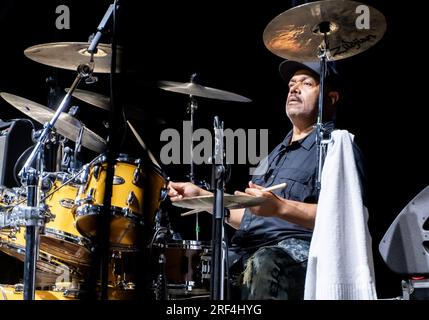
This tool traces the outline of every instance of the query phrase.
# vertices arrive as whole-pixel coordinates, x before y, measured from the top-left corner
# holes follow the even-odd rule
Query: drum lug
[[[129,206],[133,204],[136,200],[137,198],[134,192],[132,191],[131,191],[128,196],[126,203]]]
[[[133,177],[133,184],[135,185],[139,185],[141,181],[140,166],[140,165],[134,170]]]
[[[76,201],[76,204],[79,206],[83,204],[94,203],[95,199],[94,196],[95,192],[95,188],[90,188],[89,192],[88,193],[87,197],[84,198]]]
[[[97,164],[94,168],[94,172],[93,172],[95,180],[98,181],[100,175],[100,171],[101,167],[98,165]]]

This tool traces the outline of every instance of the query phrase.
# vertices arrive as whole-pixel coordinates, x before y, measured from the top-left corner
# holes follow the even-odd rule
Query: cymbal
[[[77,119],[66,113],[62,112],[55,124],[54,127],[59,134],[75,142],[78,140],[80,130],[83,126],[84,128],[81,142],[83,146],[98,153],[102,153],[104,151],[106,144],[105,140],[87,128]],[[5,100],[14,107],[33,119],[43,124],[51,120],[55,112],[52,110],[44,106],[30,100],[14,95],[5,92],[1,92],[0,95]]]
[[[382,13],[371,7],[357,2],[346,0],[326,0],[304,4],[285,11],[273,19],[264,30],[263,39],[265,46],[273,53],[283,58],[304,62],[309,61],[319,61],[319,46],[323,43],[324,35],[320,30],[326,29],[330,52],[329,60],[338,60],[350,57],[368,49],[380,40],[386,31],[386,20]],[[369,10],[367,17],[368,21],[359,20],[362,13],[356,13],[360,5]],[[368,29],[356,27],[361,21]]]
[[[193,82],[183,83],[168,81],[161,81],[159,84],[159,88],[168,91],[184,94],[201,97],[220,100],[240,102],[251,102],[251,100],[243,96],[225,91],[207,87],[205,87]]]
[[[78,99],[87,103],[105,110],[110,110],[110,97],[97,93],[89,91],[79,89],[75,89],[73,93],[72,92],[72,96]],[[69,92],[70,88],[66,88],[64,91]]]
[[[110,97],[97,93],[89,91],[79,89],[75,89],[72,96],[80,100],[97,107],[107,111],[111,110],[110,109]],[[134,105],[127,104],[124,108],[125,116],[137,120],[154,120],[157,124],[164,125],[165,121],[159,118],[155,118],[142,109]],[[70,88],[66,88],[65,91],[69,92]]]
[[[24,50],[25,56],[37,62],[54,67],[71,70],[77,70],[77,67],[82,64],[88,64],[90,61],[90,55],[87,51],[89,44],[84,42],[58,42],[56,43],[50,43],[35,45]],[[99,50],[94,55],[94,73],[111,73],[111,58],[112,52],[110,44],[105,44],[99,43],[97,49]],[[122,50],[119,46],[117,52],[117,65],[116,72],[119,72],[119,68]]]
[[[232,209],[246,208],[259,205],[266,200],[262,197],[258,197],[247,195],[234,195],[224,194],[224,204],[225,208]],[[213,209],[214,195],[206,195],[204,196],[187,197],[177,201],[172,202],[174,206],[190,209],[206,209],[210,210]]]

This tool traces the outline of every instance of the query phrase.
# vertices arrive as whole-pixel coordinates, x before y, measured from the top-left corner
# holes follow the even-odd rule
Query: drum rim
[[[138,225],[145,221],[143,215],[137,214],[133,211],[127,208],[123,208],[115,206],[110,206],[111,216],[119,216],[131,220],[134,224]],[[76,217],[83,217],[93,215],[100,215],[102,209],[104,205],[82,204],[77,207],[75,211]],[[78,221],[76,221],[76,226],[78,229]]]
[[[39,255],[37,263],[41,263],[47,265],[56,269],[60,269],[63,271],[68,270],[72,274],[79,274],[77,270],[61,261],[56,257],[50,254],[43,251],[39,250]],[[0,250],[6,254],[13,257],[19,259],[17,260],[24,261],[10,253],[10,251],[15,253],[21,256],[25,259],[25,248],[17,244],[13,244],[8,242],[5,242],[0,239],[0,248],[5,247],[10,250],[9,252],[1,249]],[[59,273],[50,271],[46,271],[46,269],[41,269],[39,266],[38,270],[51,274],[60,275],[64,272]]]
[[[171,248],[192,249],[199,249],[203,250],[204,249],[211,248],[211,241],[190,240],[171,240],[166,244],[165,248]]]
[[[73,244],[84,248],[91,252],[91,242],[87,237],[81,236],[77,236],[61,230],[60,229],[50,228],[45,227],[45,234],[41,234],[40,237],[47,237],[47,234],[52,235],[54,237],[50,237]]]

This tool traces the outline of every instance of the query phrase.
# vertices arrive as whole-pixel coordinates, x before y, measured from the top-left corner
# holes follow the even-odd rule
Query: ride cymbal
[[[338,60],[350,57],[368,49],[380,40],[386,31],[386,21],[384,15],[374,8],[357,2],[346,0],[327,0],[308,3],[290,9],[275,17],[266,27],[263,34],[263,40],[266,47],[273,53],[283,58],[302,62],[319,61],[320,47],[324,40],[324,34],[326,33],[330,54],[327,60]]]

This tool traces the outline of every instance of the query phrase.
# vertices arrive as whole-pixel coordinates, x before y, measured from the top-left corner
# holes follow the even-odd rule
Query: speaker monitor
[[[18,173],[25,161],[25,159],[20,159],[19,164],[16,163],[26,149],[27,149],[33,144],[31,138],[32,130],[32,126],[29,121],[21,119],[6,122],[0,120],[0,185],[11,188],[19,185],[13,176]]]

